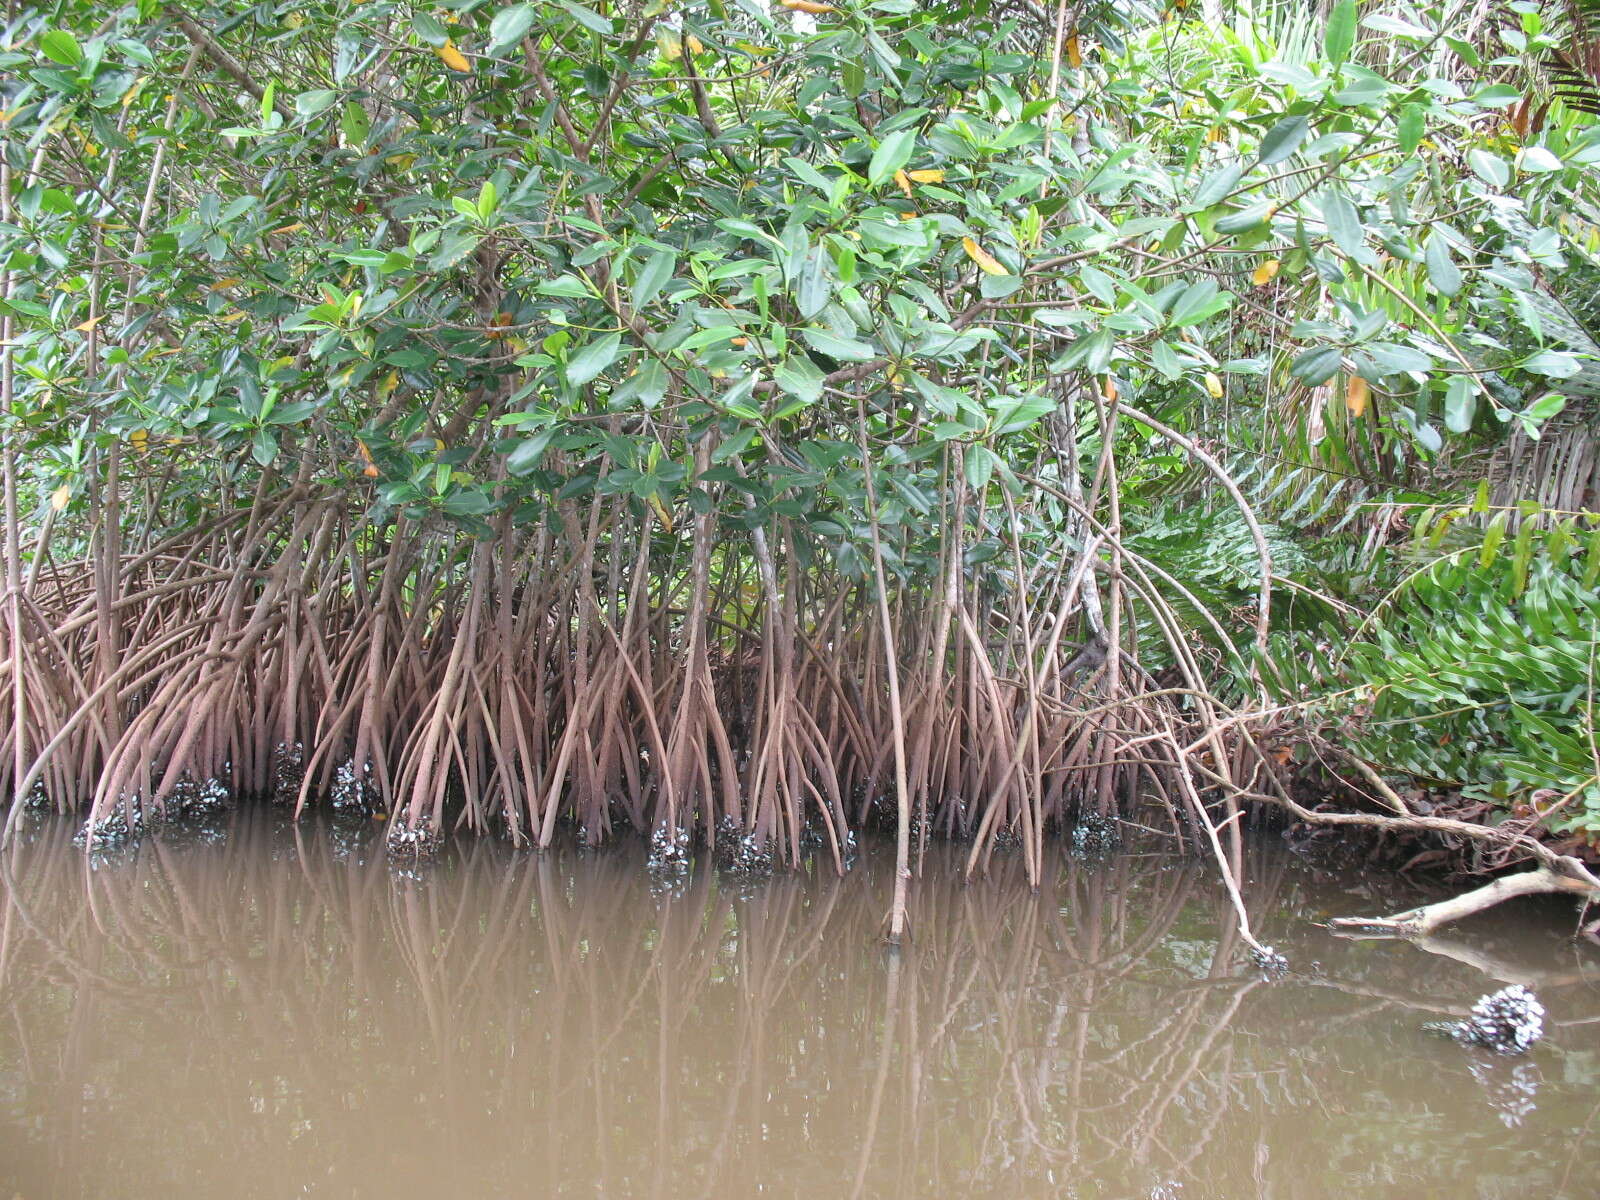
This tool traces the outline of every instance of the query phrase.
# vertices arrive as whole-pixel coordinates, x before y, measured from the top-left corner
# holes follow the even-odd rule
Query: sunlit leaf
[[[1370,395],[1370,388],[1366,380],[1358,375],[1351,375],[1347,382],[1345,392],[1345,401],[1347,409],[1352,417],[1359,418],[1366,412]]]
[[[470,63],[454,44],[453,41],[448,41],[443,45],[434,49],[435,54],[451,69],[458,72],[466,73],[472,70]]]
[[[997,276],[1011,274],[1008,270],[986,250],[981,247],[977,241],[969,236],[962,239],[962,246],[968,257],[979,266],[981,270],[987,274]]]

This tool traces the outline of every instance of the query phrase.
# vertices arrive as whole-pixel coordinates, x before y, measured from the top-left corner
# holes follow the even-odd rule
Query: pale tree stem
[[[1338,929],[1381,931],[1407,936],[1424,935],[1442,926],[1486,910],[1514,897],[1539,894],[1560,893],[1600,900],[1600,892],[1588,881],[1541,866],[1533,870],[1500,878],[1464,894],[1387,917],[1359,918],[1335,918],[1329,922],[1330,927]]]
[[[888,942],[897,946],[902,942],[905,927],[909,874],[909,793],[906,762],[905,727],[901,703],[896,649],[884,570],[864,404],[858,396],[857,404],[864,479],[871,520],[873,563],[893,729],[897,808],[896,835],[896,866]]]

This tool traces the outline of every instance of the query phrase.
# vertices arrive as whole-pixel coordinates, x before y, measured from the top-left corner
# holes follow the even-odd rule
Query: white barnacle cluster
[[[1253,963],[1262,971],[1263,975],[1270,979],[1280,978],[1287,973],[1289,966],[1288,959],[1272,946],[1264,944],[1252,949],[1250,957]]]
[[[840,859],[843,869],[849,870],[855,865],[858,855],[858,842],[856,832],[851,830],[846,832],[840,848]]]
[[[801,851],[808,854],[821,849],[828,844],[828,839],[820,823],[808,814],[801,826],[799,837],[799,843]]]
[[[280,742],[274,749],[272,763],[272,797],[275,803],[286,803],[295,798],[300,788],[304,773],[304,746],[301,742],[289,743]]]
[[[771,850],[751,833],[745,833],[731,840],[723,866],[727,870],[750,877],[758,877],[768,875],[772,872],[774,863]]]
[[[1479,999],[1468,1018],[1448,1026],[1451,1035],[1458,1043],[1475,1045],[1506,1055],[1525,1053],[1543,1034],[1544,1008],[1533,993],[1523,985],[1514,984]]]
[[[234,797],[231,789],[220,776],[210,776],[198,783],[190,773],[186,772],[162,798],[155,812],[165,819],[185,820],[215,816],[228,809]]]
[[[442,834],[425,818],[412,826],[398,819],[390,826],[386,840],[386,848],[391,858],[418,861],[434,857],[442,845]]]
[[[185,773],[166,794],[160,797],[160,807],[169,816],[180,819],[190,812],[192,804],[199,792],[199,787],[192,775]]]
[[[330,804],[335,812],[365,814],[375,810],[377,790],[373,780],[373,771],[371,761],[363,762],[359,769],[353,760],[347,759],[336,766],[333,783],[329,795]]]
[[[656,875],[688,873],[690,864],[690,831],[681,825],[671,826],[664,824],[657,826],[652,833],[647,864],[649,871]]]
[[[718,822],[716,828],[716,850],[717,864],[723,871],[752,878],[769,875],[773,869],[774,859],[772,852],[754,833],[745,831],[739,821],[726,813]]]
[[[831,856],[833,841],[820,819],[808,819],[802,827],[800,838],[800,850],[806,854],[824,853]],[[854,865],[857,855],[857,839],[854,831],[846,830],[839,842],[839,861],[844,870],[848,870]]]
[[[189,817],[201,817],[215,815],[225,811],[231,802],[232,794],[228,786],[218,777],[212,776],[194,788],[182,808],[182,815]]]
[[[100,851],[125,845],[143,832],[143,821],[139,808],[133,808],[134,815],[131,823],[124,806],[120,805],[98,821],[90,818],[74,836],[73,844],[80,847],[86,845],[92,850]]]
[[[1119,828],[1114,820],[1097,812],[1091,811],[1085,813],[1071,831],[1070,839],[1073,856],[1081,858],[1098,858],[1109,854],[1116,848],[1120,834]]]

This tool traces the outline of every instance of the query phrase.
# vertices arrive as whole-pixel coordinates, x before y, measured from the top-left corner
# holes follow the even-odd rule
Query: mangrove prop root
[[[53,563],[50,586],[5,602],[8,651],[0,660],[0,799],[13,801],[8,834],[26,805],[81,813],[91,834],[139,830],[189,811],[189,791],[388,816],[394,853],[416,858],[456,830],[500,833],[519,844],[548,844],[559,826],[594,844],[622,829],[656,830],[795,865],[818,846],[842,870],[866,821],[894,834],[902,867],[928,834],[972,840],[984,868],[996,847],[1016,846],[1036,880],[1041,838],[1104,806],[1129,804],[1154,779],[1179,796],[1180,745],[1211,744],[1180,696],[1130,671],[1113,687],[1103,671],[1064,670],[1093,635],[1074,596],[1102,564],[1100,540],[1064,549],[1061,570],[1037,568],[1029,587],[998,595],[963,586],[960,532],[951,532],[945,568],[928,589],[895,585],[885,568],[864,582],[807,568],[786,523],[776,519],[745,542],[717,541],[710,525],[667,539],[651,514],[614,497],[578,503],[536,530],[502,526],[492,544],[404,520],[376,539],[335,495],[297,479],[285,492],[263,485],[251,507],[182,533],[131,538],[108,569],[96,556]],[[104,654],[104,615],[116,617],[118,656]]]

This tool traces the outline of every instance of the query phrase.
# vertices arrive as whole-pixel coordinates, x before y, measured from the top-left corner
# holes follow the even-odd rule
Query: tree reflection
[[[395,872],[380,854],[381,825],[294,826],[266,811],[239,813],[225,832],[149,839],[116,863],[85,858],[63,824],[38,824],[0,860],[0,1149],[23,1196],[356,1194],[750,1196],[758,1191],[831,1195],[1333,1195],[1334,1180],[1516,1178],[1559,1186],[1561,1167],[1538,1148],[1554,1129],[1579,1129],[1590,1115],[1583,1076],[1600,1064],[1582,1002],[1595,988],[1581,968],[1542,964],[1493,935],[1478,949],[1365,945],[1321,935],[1304,919],[1328,908],[1313,880],[1270,849],[1251,848],[1245,867],[1254,917],[1302,973],[1267,983],[1243,957],[1226,896],[1203,866],[1159,852],[1129,853],[1101,863],[1047,857],[1035,891],[1020,855],[996,855],[989,880],[961,883],[960,848],[931,846],[911,904],[913,939],[886,967],[878,931],[892,879],[879,855],[842,879],[825,869],[748,884],[699,870],[677,894],[657,894],[634,853],[516,855],[495,842],[456,839],[426,872]],[[1549,1047],[1523,1065],[1480,1061],[1418,1032],[1421,1019],[1468,1007],[1490,968],[1534,976],[1557,1018]]]

